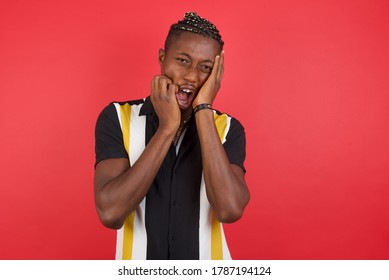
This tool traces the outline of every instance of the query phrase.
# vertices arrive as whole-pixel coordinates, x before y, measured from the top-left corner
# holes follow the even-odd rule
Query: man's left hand
[[[201,88],[192,105],[194,109],[198,104],[208,104],[212,105],[213,102],[216,97],[218,91],[219,91],[224,70],[224,51],[222,51],[221,54],[216,56],[214,65],[211,73],[207,80]]]

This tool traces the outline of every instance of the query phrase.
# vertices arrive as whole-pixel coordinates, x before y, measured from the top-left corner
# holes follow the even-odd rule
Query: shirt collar
[[[140,110],[139,115],[141,116],[143,115],[154,114],[155,112],[153,105],[150,99],[150,96],[148,96],[145,100],[143,105],[141,109]]]

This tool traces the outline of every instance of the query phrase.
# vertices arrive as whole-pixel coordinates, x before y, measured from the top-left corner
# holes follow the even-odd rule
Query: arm
[[[95,202],[98,214],[103,224],[107,227],[117,229],[121,227],[128,216],[140,203],[147,193],[169,149],[180,122],[180,111],[175,97],[175,93],[177,89],[166,77],[157,76],[153,79],[151,95],[151,100],[160,122],[158,129],[139,158],[133,166],[129,165],[128,159],[118,158],[104,160],[98,163],[96,167],[94,180]]]
[[[201,146],[204,176],[206,187],[207,197],[219,221],[227,223],[237,221],[242,215],[245,207],[249,200],[249,192],[244,177],[244,172],[241,167],[230,163],[220,140],[215,124],[212,110],[200,110],[195,115],[197,128]],[[223,72],[224,54],[223,51],[220,56],[216,57],[215,64],[210,76],[201,89],[193,104],[193,107],[205,103],[211,105],[219,89]]]

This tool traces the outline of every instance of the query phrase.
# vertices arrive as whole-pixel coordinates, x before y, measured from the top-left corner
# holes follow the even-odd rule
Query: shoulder
[[[230,163],[240,166],[245,173],[244,163],[246,155],[246,138],[244,128],[240,121],[230,115],[226,113],[222,113],[218,110],[214,110],[215,124],[224,147],[225,151]]]
[[[121,109],[123,108],[141,105],[147,103],[148,98],[143,98],[145,99],[141,99],[126,101],[115,101],[111,102],[105,107],[103,109],[100,114],[98,118],[98,120],[103,119],[111,119],[115,120],[117,119]]]
[[[137,105],[141,105],[145,103],[146,99],[140,99],[138,100],[120,102],[111,102],[102,110],[97,120],[95,130],[95,144],[96,160],[95,165],[101,161],[106,159],[117,158],[128,158],[128,155],[124,145],[122,125],[123,123],[123,116],[132,112],[133,112],[131,108],[135,108]],[[136,107],[140,108],[141,106]]]
[[[132,100],[124,101],[114,101],[108,104],[103,111],[106,109],[111,111],[114,109],[118,110],[120,107],[131,106],[129,107],[133,106],[144,105],[142,104],[148,103],[149,98],[145,98],[141,99]]]
[[[225,123],[228,129],[228,133],[243,133],[244,135],[244,127],[240,121],[236,118],[227,113],[219,111],[220,110],[214,109],[213,108],[214,113],[214,117],[216,125],[220,124]]]
[[[134,100],[124,101],[116,101],[109,103],[112,104],[115,106],[122,106],[127,105],[131,106],[138,105],[142,105],[147,102],[148,102],[149,98],[150,97],[139,99]]]

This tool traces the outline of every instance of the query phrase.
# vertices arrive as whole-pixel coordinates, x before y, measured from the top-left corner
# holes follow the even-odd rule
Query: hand
[[[220,88],[223,74],[224,70],[224,51],[222,51],[221,54],[216,56],[214,65],[212,71],[210,75],[200,90],[192,105],[193,108],[200,104],[204,104],[204,103],[212,105],[213,102]]]
[[[177,85],[173,84],[172,80],[164,76],[155,76],[152,81],[151,94],[151,101],[157,114],[159,118],[159,128],[165,129],[169,132],[175,133],[180,125],[181,115],[179,107],[176,98],[176,94],[179,89]]]

